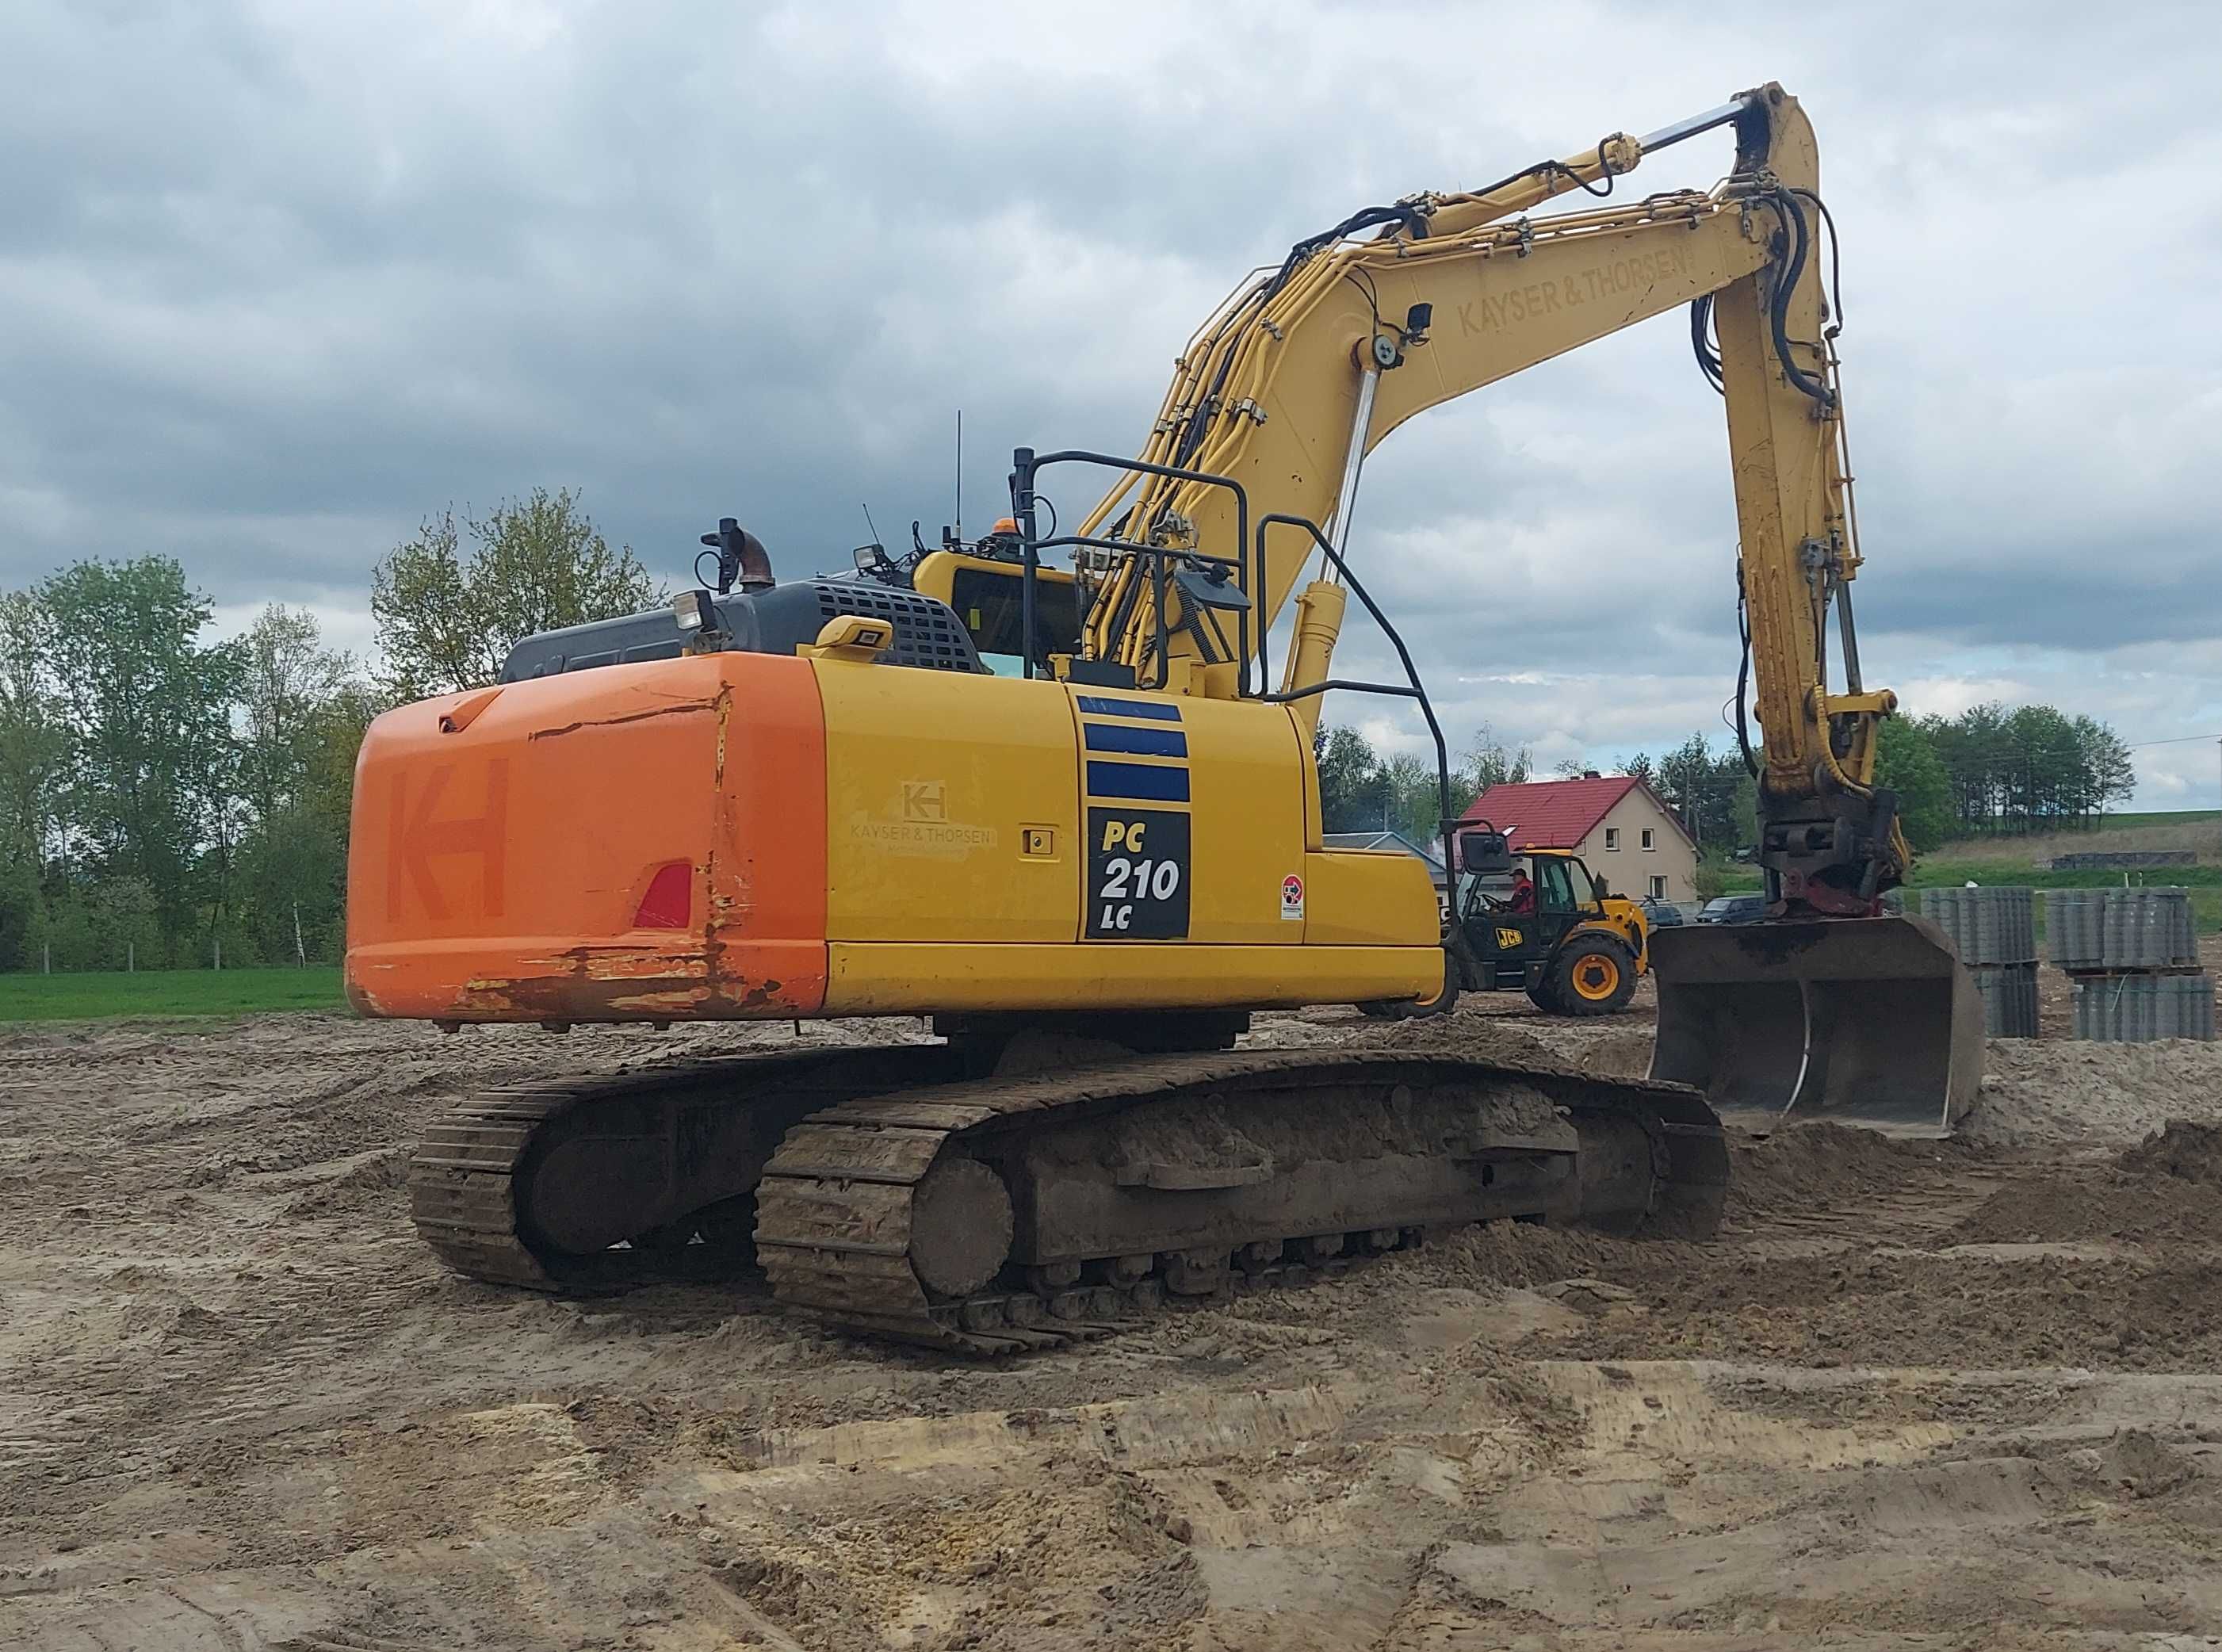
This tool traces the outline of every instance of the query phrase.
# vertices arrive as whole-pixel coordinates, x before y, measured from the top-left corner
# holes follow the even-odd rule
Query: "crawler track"
[[[601,1293],[662,1282],[767,1278],[779,1302],[857,1333],[988,1357],[1081,1341],[1181,1303],[1302,1284],[1416,1241],[1424,1229],[1492,1219],[1593,1222],[1704,1234],[1717,1223],[1728,1168],[1718,1122],[1697,1093],[1676,1085],[1600,1078],[1552,1068],[1369,1050],[1164,1053],[1030,1077],[969,1078],[965,1052],[941,1044],[739,1057],[568,1084],[530,1085],[483,1092],[432,1127],[410,1168],[411,1208],[420,1235],[455,1271],[489,1283],[554,1292]]]
[[[411,1215],[419,1236],[455,1272],[488,1283],[553,1292],[601,1294],[655,1283],[749,1277],[755,1271],[748,1244],[752,1192],[765,1160],[794,1121],[843,1096],[907,1084],[945,1083],[956,1069],[945,1046],[894,1046],[741,1056],[664,1066],[631,1075],[487,1090],[430,1125],[409,1167]],[[600,1203],[584,1242],[562,1242],[580,1231],[576,1210],[550,1205]],[[568,1146],[574,1163],[553,1166],[549,1161]]]
[[[744,1234],[659,1247],[642,1242],[580,1254],[530,1243],[520,1197],[521,1174],[541,1131],[595,1097],[592,1087],[582,1085],[488,1092],[461,1105],[432,1127],[411,1163],[409,1182],[413,1222],[421,1238],[455,1272],[489,1283],[566,1294],[606,1294],[659,1283],[703,1282],[744,1277],[754,1272]]]
[[[562,1289],[562,1259],[537,1256],[518,1234],[516,1175],[537,1128],[576,1102],[574,1095],[561,1088],[487,1092],[464,1103],[431,1126],[410,1165],[409,1181],[412,1219],[419,1235],[452,1270],[481,1280],[540,1290]],[[581,1266],[599,1259],[578,1257]]]
[[[1490,1219],[1597,1219],[1628,1228],[1648,1222],[1703,1236],[1718,1223],[1728,1161],[1718,1123],[1697,1093],[1676,1085],[1600,1079],[1541,1067],[1349,1052],[1211,1053],[1158,1057],[1054,1077],[1001,1080],[851,1101],[811,1115],[781,1144],[758,1193],[757,1253],[781,1302],[859,1332],[976,1356],[1012,1354],[1096,1335],[1168,1303],[1302,1282],[1358,1257],[1412,1243],[1425,1226]],[[1288,1225],[1274,1226],[1271,1197],[1242,1200],[1239,1190],[1275,1179],[1270,1156],[1252,1177],[1242,1165],[1136,1164],[1152,1144],[1188,1146],[1186,1124],[1216,1109],[1252,1121],[1268,1117],[1300,1144],[1330,1156],[1354,1133],[1358,1153],[1341,1163],[1353,1190],[1334,1224],[1293,1200]],[[1069,1231],[1052,1256],[1051,1203],[1086,1203],[1088,1184],[1043,1179],[1043,1145],[1064,1135],[1084,1149],[1117,1143],[1096,1175],[1164,1209],[1139,1211],[1098,1254],[1074,1257]],[[1399,1193],[1365,1172],[1407,1165],[1383,1119],[1404,1118],[1407,1138],[1437,1128],[1421,1098],[1447,1096],[1472,1129],[1434,1142],[1434,1168],[1462,1162],[1466,1174]],[[950,1225],[995,1219],[1017,1239],[1014,1250],[976,1289],[936,1291],[925,1280],[963,1265],[964,1247]],[[1015,1193],[1016,1216],[953,1195],[951,1165],[990,1164]],[[1591,1156],[1621,1154],[1621,1176],[1542,1143],[1540,1114],[1564,1120]],[[1182,1199],[1217,1195],[1221,1207],[1192,1220],[1177,1213]],[[1162,1241],[1186,1219],[1199,1241],[1169,1248]]]

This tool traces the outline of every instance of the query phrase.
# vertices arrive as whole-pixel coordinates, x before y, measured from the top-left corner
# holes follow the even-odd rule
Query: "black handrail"
[[[1159,682],[1152,687],[1162,688],[1169,675],[1170,633],[1166,616],[1168,559],[1177,557],[1235,570],[1237,587],[1246,600],[1238,628],[1238,651],[1242,669],[1237,693],[1248,697],[1251,621],[1258,603],[1246,555],[1252,542],[1247,492],[1232,477],[1088,450],[1065,449],[1039,455],[1033,449],[1015,449],[1010,488],[1022,547],[1021,643],[1025,675],[1033,676],[1036,633],[1035,583],[1041,550],[1068,545],[1084,545],[1150,557]],[[1039,539],[1035,514],[1038,473],[1049,465],[1076,462],[1222,487],[1233,493],[1236,503],[1238,556],[1229,558],[1177,549],[1074,534]],[[1259,624],[1256,655],[1261,690],[1267,680],[1267,625]]]
[[[1455,823],[1451,815],[1447,744],[1422,682],[1400,635],[1317,525],[1309,518],[1277,512],[1261,518],[1257,527],[1257,562],[1263,570],[1267,532],[1277,524],[1300,527],[1308,532],[1328,562],[1336,569],[1392,644],[1407,675],[1408,687],[1334,679],[1283,694],[1265,694],[1260,698],[1272,703],[1284,703],[1336,688],[1415,699],[1430,730],[1437,756],[1440,833],[1443,843],[1446,876],[1456,887]]]

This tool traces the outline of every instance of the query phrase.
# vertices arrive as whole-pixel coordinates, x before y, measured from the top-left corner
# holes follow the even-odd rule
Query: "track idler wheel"
[[[937,1161],[918,1184],[913,1197],[909,1257],[920,1283],[945,1297],[962,1297],[980,1291],[997,1276],[1009,1255],[1014,1230],[1013,1204],[1001,1178],[990,1167],[974,1159],[945,1157]]]

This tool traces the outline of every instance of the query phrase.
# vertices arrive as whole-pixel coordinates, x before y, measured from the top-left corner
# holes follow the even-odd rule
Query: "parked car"
[[[1641,910],[1649,927],[1653,929],[1679,927],[1689,922],[1690,919],[1679,904],[1660,897],[1645,897],[1641,903]]]
[[[1754,892],[1718,897],[1707,902],[1697,915],[1695,921],[1701,924],[1729,924],[1753,921],[1764,917],[1767,903],[1765,895]]]

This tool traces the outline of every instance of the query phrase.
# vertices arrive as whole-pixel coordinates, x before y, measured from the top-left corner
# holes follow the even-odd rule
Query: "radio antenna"
[[[867,518],[868,528],[874,543],[884,547],[884,542],[881,540],[869,508],[869,505],[860,501],[860,506]]]
[[[956,411],[956,455],[954,518],[954,531],[958,539],[962,539],[962,497],[963,457],[962,407]]]

